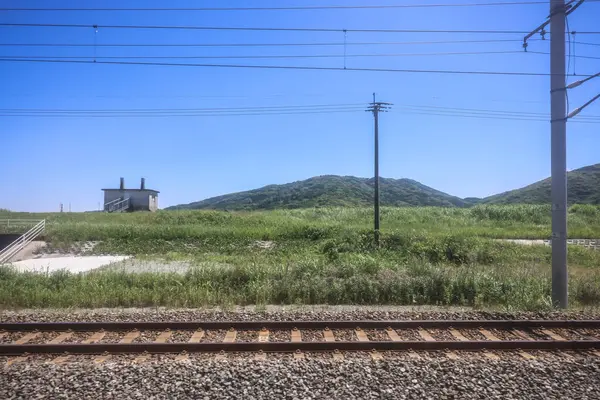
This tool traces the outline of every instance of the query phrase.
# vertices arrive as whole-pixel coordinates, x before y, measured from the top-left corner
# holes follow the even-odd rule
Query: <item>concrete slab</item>
[[[61,257],[23,260],[9,264],[14,268],[21,272],[29,272],[50,273],[62,270],[66,270],[73,273],[86,272],[92,270],[131,258],[131,256],[71,256],[69,257]]]

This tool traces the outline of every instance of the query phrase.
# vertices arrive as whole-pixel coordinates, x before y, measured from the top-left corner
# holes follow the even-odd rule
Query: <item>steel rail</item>
[[[294,328],[300,329],[317,330],[328,328],[333,329],[353,329],[357,327],[365,329],[384,329],[388,327],[396,329],[446,329],[450,328],[463,329],[476,329],[480,328],[493,329],[559,328],[574,329],[600,329],[600,320],[355,320],[353,321],[199,321],[149,322],[35,322],[13,323],[0,323],[0,331],[18,332],[45,331],[72,331],[77,332],[100,331],[159,330],[195,330],[199,329],[210,330],[228,329],[245,330],[259,330],[263,328],[271,330],[290,330]]]
[[[574,340],[570,341],[540,340],[531,341],[521,340],[514,341],[371,341],[367,342],[355,341],[313,342],[236,342],[230,343],[218,342],[196,343],[106,343],[82,344],[78,343],[60,344],[0,344],[0,355],[7,356],[15,356],[33,354],[102,354],[106,353],[117,354],[158,353],[231,352],[290,352],[301,351],[305,352],[342,351],[388,351],[411,350],[431,351],[438,350],[461,350],[466,351],[489,350],[579,350],[600,349],[600,340]]]

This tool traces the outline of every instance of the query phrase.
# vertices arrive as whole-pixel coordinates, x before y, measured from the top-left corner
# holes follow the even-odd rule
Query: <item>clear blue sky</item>
[[[248,107],[356,103],[368,103],[376,91],[379,100],[395,103],[393,111],[381,116],[381,176],[395,178],[408,177],[456,196],[485,196],[520,187],[550,175],[550,122],[466,118],[413,113],[405,105],[467,108],[539,113],[549,113],[549,77],[453,75],[381,72],[242,69],[157,66],[21,63],[0,62],[0,109],[110,109]],[[208,117],[114,118],[81,118],[0,116],[0,208],[27,211],[57,211],[60,203],[71,204],[73,211],[94,210],[102,200],[101,188],[116,186],[121,175],[129,186],[138,186],[140,177],[146,177],[147,186],[161,191],[159,205],[163,207],[276,183],[285,183],[318,175],[333,174],[372,177],[372,115],[359,111],[350,113]],[[101,25],[182,25],[364,29],[532,30],[548,16],[548,4],[519,6],[407,9],[196,12],[34,12],[0,11],[0,23],[99,24],[97,35],[92,28],[0,27],[0,43],[245,43],[341,42],[343,33],[108,29]],[[549,72],[549,56],[520,53],[363,58],[346,58],[348,67],[383,68]],[[1,47],[1,56],[158,56],[343,54],[343,47],[205,48]],[[347,42],[428,41],[488,39],[517,39],[511,43],[347,46],[347,54],[520,51],[522,35],[393,34],[347,33]],[[55,1],[2,1],[1,7],[192,7],[387,4],[418,4],[416,0],[267,1]],[[568,169],[600,162],[598,124],[571,123],[568,127]],[[186,61],[257,65],[343,66],[343,58],[308,59],[192,60]],[[600,3],[583,4],[569,19],[571,30],[598,30]],[[571,108],[578,107],[600,91],[600,77],[569,93]],[[576,73],[589,74],[600,72],[600,59],[576,59]],[[600,47],[576,45],[575,56],[600,56]],[[576,35],[575,41],[600,43],[600,35]],[[549,41],[530,44],[530,50],[549,52]],[[599,115],[599,103],[590,106],[582,115]],[[463,3],[467,0],[438,0],[434,3]]]

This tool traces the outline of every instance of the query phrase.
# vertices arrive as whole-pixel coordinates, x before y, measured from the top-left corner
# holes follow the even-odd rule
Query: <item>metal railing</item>
[[[7,247],[0,252],[0,264],[7,262],[19,252],[22,250],[39,235],[45,230],[46,221],[45,219],[38,222],[35,226],[30,229]]]
[[[41,222],[37,219],[0,219],[0,227],[5,227],[9,228],[14,227],[24,227],[33,226]]]
[[[108,212],[121,212],[127,210],[130,206],[130,198],[126,198],[124,199],[120,198],[115,200],[114,200],[105,204],[104,210]]]

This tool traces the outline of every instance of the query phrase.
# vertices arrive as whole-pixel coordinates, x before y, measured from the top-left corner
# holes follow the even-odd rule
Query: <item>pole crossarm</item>
[[[545,40],[545,36],[548,32],[544,29],[550,24],[553,14],[558,11],[553,10],[547,18],[547,20],[532,31],[524,37],[523,42],[523,47],[524,51],[527,51],[528,44],[527,41],[534,35],[539,32],[541,35],[543,40]],[[584,3],[585,0],[577,0],[579,1],[572,0],[570,3],[564,6],[565,12],[565,16],[568,16]]]

